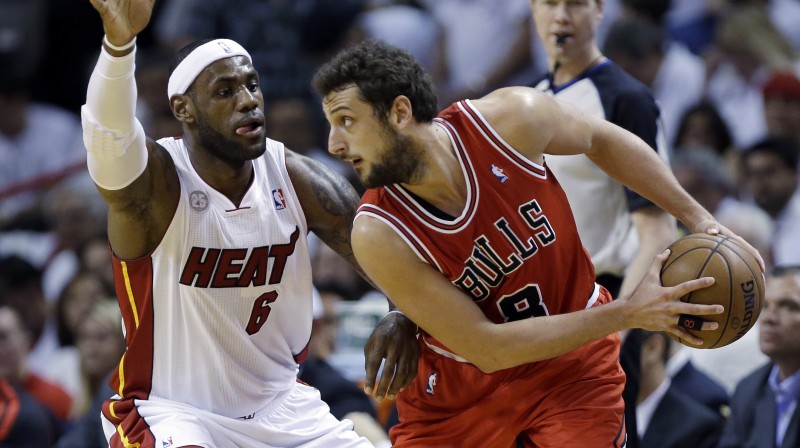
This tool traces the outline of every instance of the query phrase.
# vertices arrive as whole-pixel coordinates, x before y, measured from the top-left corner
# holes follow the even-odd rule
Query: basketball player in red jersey
[[[668,253],[657,256],[647,275],[631,295],[612,302],[607,290],[596,284],[593,266],[579,239],[566,196],[547,166],[545,154],[585,154],[613,177],[644,195],[698,232],[726,233],[741,242],[682,190],[668,168],[642,140],[616,126],[559,103],[533,89],[517,87],[497,90],[478,100],[456,102],[437,116],[432,82],[408,52],[379,43],[365,42],[342,52],[315,74],[314,87],[323,97],[322,107],[330,124],[329,151],[352,163],[366,188],[354,225],[352,242],[355,255],[366,272],[408,318],[419,325],[421,355],[416,379],[398,395],[399,424],[390,431],[394,446],[511,447],[520,433],[528,447],[622,447],[626,440],[621,397],[625,377],[618,363],[619,330],[636,327],[669,332],[696,344],[702,341],[677,325],[681,314],[699,316],[719,313],[722,307],[686,304],[678,299],[686,293],[710,285],[714,279],[700,278],[669,289],[660,285],[658,272]],[[377,365],[368,361],[367,376],[376,377]],[[380,381],[386,385],[393,373],[389,365]],[[704,322],[702,329],[712,329],[717,324]]]

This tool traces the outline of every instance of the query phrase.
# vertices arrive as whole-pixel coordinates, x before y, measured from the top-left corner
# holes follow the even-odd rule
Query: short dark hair
[[[664,17],[671,7],[671,0],[622,0],[622,4],[626,7],[645,18],[658,25],[662,24]]]
[[[797,172],[798,168],[800,148],[794,141],[786,138],[769,137],[758,142],[745,151],[742,155],[741,159],[744,164],[751,155],[758,153],[768,153],[777,156],[785,165],[785,166],[793,171]]]
[[[628,56],[637,61],[642,61],[650,54],[654,53],[663,54],[663,44],[664,38],[662,30],[658,27],[650,23],[641,20],[633,19],[622,19],[615,22],[609,29],[605,42],[603,53],[613,60],[620,56]]]
[[[430,77],[415,58],[407,51],[378,41],[366,40],[341,52],[317,71],[312,80],[312,88],[323,97],[348,85],[355,84],[360,90],[361,99],[371,104],[376,115],[383,118],[387,117],[395,98],[400,95],[406,96],[410,101],[414,118],[421,123],[431,122],[437,113],[437,99],[434,85]]]

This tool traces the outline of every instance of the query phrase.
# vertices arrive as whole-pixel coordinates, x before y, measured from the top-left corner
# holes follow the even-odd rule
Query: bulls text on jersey
[[[490,293],[490,289],[501,284],[503,278],[520,267],[525,259],[532,257],[539,251],[539,247],[547,246],[556,240],[556,235],[551,225],[537,201],[534,199],[519,206],[518,211],[534,234],[525,241],[510,226],[508,221],[503,217],[494,222],[494,226],[504,238],[508,240],[514,248],[514,252],[504,259],[493,247],[485,234],[481,235],[476,239],[470,257],[464,262],[465,266],[460,276],[453,283],[467,293],[477,302],[487,298]],[[529,233],[527,228],[524,233]]]

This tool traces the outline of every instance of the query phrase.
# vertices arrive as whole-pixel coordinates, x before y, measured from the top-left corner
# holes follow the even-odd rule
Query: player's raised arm
[[[81,110],[84,140],[86,146],[89,172],[109,206],[109,239],[114,252],[122,258],[138,258],[153,249],[165,232],[178,198],[177,178],[171,161],[164,151],[157,151],[154,143],[148,142],[141,125],[135,117],[137,91],[134,77],[136,36],[149,22],[154,0],[89,0],[102,17],[105,34],[102,49],[97,64],[90,78],[86,103]],[[148,146],[154,150],[152,158]]]

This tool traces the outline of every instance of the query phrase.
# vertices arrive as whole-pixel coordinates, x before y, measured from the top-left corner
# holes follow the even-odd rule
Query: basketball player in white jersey
[[[149,22],[154,0],[90,0],[102,17],[105,35],[100,58],[90,80],[82,118],[89,170],[108,206],[108,227],[118,300],[123,313],[127,349],[110,382],[117,394],[103,405],[103,426],[111,447],[364,447],[372,445],[352,432],[352,423],[335,420],[315,389],[296,382],[297,367],[306,354],[312,322],[311,275],[306,235],[310,230],[355,265],[350,248],[350,229],[358,197],[343,177],[265,137],[263,100],[257,73],[246,50],[233,41],[221,39],[191,45],[178,54],[169,78],[168,97],[175,117],[182,123],[184,137],[148,140],[135,116],[136,90],[134,79],[135,38]]]

